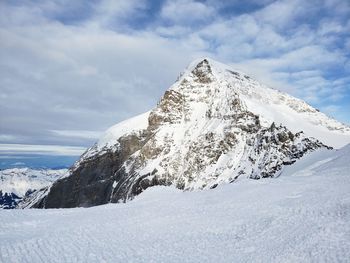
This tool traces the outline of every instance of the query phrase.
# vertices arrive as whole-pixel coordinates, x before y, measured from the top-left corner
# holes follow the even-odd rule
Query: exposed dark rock
[[[194,69],[192,72],[194,76],[196,76],[195,82],[196,81],[204,84],[209,83],[213,80],[211,79],[212,73],[212,71],[209,63],[207,59],[205,59],[199,63]]]
[[[18,204],[21,200],[23,198],[18,197],[16,194],[12,193],[3,193],[0,189],[0,207],[4,209],[12,209],[16,208]]]
[[[149,126],[148,130],[152,131],[156,129],[161,125],[167,123],[173,124],[174,123],[180,122],[182,116],[183,104],[183,96],[178,92],[171,90],[170,91],[166,91],[163,97],[159,103],[157,108],[151,112],[148,120],[149,122]]]

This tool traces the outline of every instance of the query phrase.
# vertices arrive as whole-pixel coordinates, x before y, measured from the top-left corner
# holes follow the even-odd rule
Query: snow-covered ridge
[[[109,128],[102,136],[97,143],[98,149],[101,149],[106,146],[111,147],[118,143],[118,139],[122,136],[126,134],[139,131],[147,128],[148,124],[148,117],[150,112],[146,112],[146,113],[141,114],[121,122]]]
[[[215,84],[219,84],[221,89],[231,89],[238,94],[249,110],[260,117],[261,124],[266,127],[270,126],[272,122],[285,126],[290,130],[294,132],[303,131],[307,136],[311,136],[332,147],[339,148],[350,142],[350,127],[330,117],[309,105],[304,101],[281,91],[267,87],[250,77],[246,74],[229,66],[208,58],[205,58],[209,63]],[[179,83],[185,80],[193,80],[192,70],[203,60],[194,60],[190,65],[186,71],[170,89],[179,90]]]
[[[146,129],[148,125],[148,118],[150,111],[145,113],[144,113],[128,119],[114,125],[107,130],[94,145],[86,150],[82,155],[80,159],[76,162],[72,168],[73,170],[78,167],[81,161],[88,159],[96,155],[100,155],[109,151],[115,151],[118,149],[119,145],[118,139],[123,136],[132,133],[139,134],[141,131]]]

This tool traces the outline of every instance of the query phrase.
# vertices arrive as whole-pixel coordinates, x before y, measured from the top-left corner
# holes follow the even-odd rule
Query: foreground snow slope
[[[280,178],[255,180],[242,179],[233,184],[223,185],[207,191],[182,192],[170,187],[156,187],[150,188],[130,202],[123,204],[111,204],[85,209],[81,208],[49,210],[13,210],[0,212],[0,262],[240,262],[348,262],[350,255],[350,145],[339,151],[333,152],[321,150],[310,154],[290,167],[284,169]]]

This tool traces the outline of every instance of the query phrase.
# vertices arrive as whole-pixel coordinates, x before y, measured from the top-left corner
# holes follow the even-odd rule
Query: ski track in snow
[[[233,184],[223,185],[212,190],[188,192],[182,192],[174,188],[154,187],[147,190],[132,201],[125,204],[111,204],[90,208],[39,210],[32,209],[0,211],[0,262],[350,262],[350,145],[344,150],[337,152],[321,151],[310,154],[293,166],[287,167],[279,178],[255,180],[239,180]],[[303,171],[310,176],[301,176]]]

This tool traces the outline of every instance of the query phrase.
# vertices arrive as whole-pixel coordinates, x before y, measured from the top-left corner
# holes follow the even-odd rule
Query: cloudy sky
[[[233,1],[137,0],[86,0],[28,1],[5,0],[0,2],[0,138],[0,151],[20,151],[20,144],[35,145],[38,151],[38,145],[59,145],[49,149],[61,153],[65,149],[69,152],[76,150],[65,146],[76,146],[77,151],[92,144],[105,129],[119,121],[151,109],[188,63],[197,58],[207,56],[225,63],[231,64],[264,83],[303,99],[315,107],[343,122],[350,124],[350,0],[287,0],[275,1],[269,0]],[[24,150],[31,151],[28,145]]]

